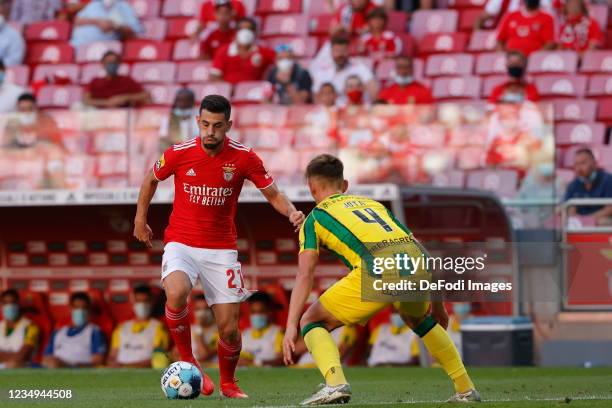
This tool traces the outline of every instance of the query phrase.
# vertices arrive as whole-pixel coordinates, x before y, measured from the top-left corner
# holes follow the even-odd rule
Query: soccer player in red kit
[[[241,266],[237,259],[235,217],[237,201],[245,179],[252,181],[276,210],[287,217],[296,229],[302,224],[304,217],[278,188],[264,167],[260,158],[249,148],[231,139],[226,135],[232,126],[230,102],[221,95],[208,95],[202,101],[197,119],[200,131],[200,137],[172,146],[165,151],[144,180],[139,194],[134,233],[137,239],[151,246],[152,230],[147,224],[147,211],[159,182],[173,175],[175,188],[173,209],[164,238],[165,245],[162,263],[162,281],[166,296],[166,320],[182,360],[200,366],[192,354],[190,324],[187,306],[188,296],[199,278],[203,288],[207,303],[211,305],[219,333],[218,348],[221,395],[230,398],[245,398],[249,397],[238,387],[234,376],[241,349],[241,335],[238,328],[239,306],[249,295],[249,290],[245,289]],[[214,390],[214,382],[200,369],[203,375],[202,393],[209,396]]]

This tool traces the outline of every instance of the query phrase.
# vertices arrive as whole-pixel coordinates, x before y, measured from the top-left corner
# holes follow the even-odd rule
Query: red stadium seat
[[[587,92],[588,96],[612,96],[612,75],[607,75],[594,75],[589,79],[588,88]]]
[[[541,97],[570,97],[572,98],[581,97],[585,94],[587,82],[587,77],[576,75],[568,75],[556,74],[554,75],[542,75],[535,78],[535,84]]]
[[[22,86],[26,86],[29,84],[30,68],[28,65],[14,65],[6,69],[7,82]]]
[[[472,32],[469,42],[468,49],[471,53],[472,52],[494,51],[496,47],[497,42],[496,37],[496,30],[476,30]]]
[[[580,68],[580,72],[585,73],[612,73],[612,50],[589,50],[585,51],[582,57],[582,63]]]
[[[306,16],[299,14],[291,14],[287,15],[271,15],[266,18],[263,26],[262,35],[267,37],[274,36],[306,36],[308,33],[308,20]]]
[[[449,7],[458,9],[465,8],[475,8],[479,7],[480,8],[484,7],[487,1],[488,0],[450,0],[448,3]]]
[[[527,68],[527,72],[531,74],[552,73],[575,73],[578,62],[578,54],[572,51],[536,51],[529,56]]]
[[[387,29],[397,34],[403,33],[407,31],[408,14],[402,11],[388,11],[388,18]]]
[[[599,101],[599,107],[597,115],[597,119],[604,122],[610,127],[612,124],[612,98],[606,98]]]
[[[166,106],[170,106],[173,104],[177,91],[181,88],[179,85],[171,84],[173,85],[165,84],[147,84],[144,86],[149,93],[150,93],[153,105]]]
[[[196,95],[196,100],[200,100],[207,95],[212,94],[216,94],[221,95],[229,99],[232,93],[232,85],[228,83],[221,81],[216,81],[214,82],[209,82],[205,84],[193,83],[188,84],[188,88],[194,91]]]
[[[76,49],[76,63],[95,62],[100,62],[104,54],[108,51],[113,51],[120,54],[122,53],[123,45],[120,41],[106,41],[104,42],[95,42],[90,44],[82,45]]]
[[[73,50],[72,46],[66,43],[33,43],[28,44],[27,61],[30,64],[53,63],[69,63],[73,62]]]
[[[173,0],[169,1],[164,1],[162,11],[162,17],[177,17],[181,16],[190,17],[197,16],[200,10],[201,0]]]
[[[250,16],[254,15],[256,10],[257,0],[242,0],[242,4],[244,5],[246,12],[246,16]]]
[[[312,37],[276,37],[271,39],[268,43],[270,47],[274,48],[278,45],[285,44],[291,45],[294,53],[299,58],[303,57],[312,58],[316,54],[318,42],[316,38]]]
[[[211,65],[213,64],[209,61],[187,61],[178,63],[177,81],[182,83],[193,82],[206,82],[209,80]]]
[[[469,32],[473,30],[476,22],[482,13],[483,10],[479,8],[473,8],[469,9],[464,9],[459,11],[459,30]]]
[[[71,23],[64,21],[44,21],[42,22],[37,22],[27,25],[25,32],[25,40],[29,42],[36,41],[55,41],[60,42],[69,40],[71,31]]]
[[[152,63],[146,62],[141,63],[136,63],[132,66],[131,75],[137,82],[160,83],[174,83],[176,74],[176,64],[172,62],[156,62]]]
[[[151,41],[141,40],[126,41],[123,53],[124,60],[129,62],[134,61],[165,61],[170,60],[172,49],[172,43],[168,42]]]
[[[493,191],[500,196],[506,198],[512,198],[516,193],[518,185],[518,175],[516,171],[510,170],[477,170],[469,173],[467,178],[466,187],[471,188]]]
[[[463,188],[465,183],[465,172],[458,170],[452,170],[450,171],[445,171],[434,175],[432,179],[432,185],[436,187],[444,187]]]
[[[575,100],[562,99],[558,100],[553,100],[554,116],[555,121],[578,122],[592,122],[596,120],[597,102],[592,100]]]
[[[608,5],[602,4],[588,4],[589,15],[593,17],[598,23],[600,28],[604,29],[608,26],[609,10],[609,2]]]
[[[173,19],[168,19],[168,28],[166,36],[169,39],[179,39],[186,38],[192,35],[196,31],[198,24],[198,20],[191,18],[177,18]]]
[[[335,20],[335,14],[320,14],[309,18],[308,27],[310,33],[316,35],[321,36],[325,36],[329,35],[330,31],[332,25]]]
[[[188,60],[195,60],[200,59],[200,45],[198,42],[194,42],[188,39],[179,40],[175,43],[173,55],[173,60],[179,61]]]
[[[258,14],[264,15],[273,14],[279,14],[302,13],[302,0],[259,0],[257,5],[256,12]]]
[[[421,54],[446,53],[456,53],[463,52],[466,46],[467,36],[465,33],[442,33],[440,34],[430,34],[426,35],[417,41],[418,47],[418,52]]]
[[[56,77],[65,78],[69,79],[71,83],[78,83],[79,78],[80,74],[80,69],[79,65],[75,64],[41,64],[36,67],[34,71],[33,77],[32,81],[43,81],[47,79]]]
[[[73,104],[82,100],[82,87],[74,85],[66,86],[49,85],[41,88],[38,94],[38,105],[43,108],[68,108]]]
[[[266,81],[244,81],[236,84],[232,101],[238,103],[261,103],[266,101],[273,93],[272,85]]]
[[[130,0],[130,4],[131,4],[135,12],[139,18],[148,18],[157,17],[160,15],[161,5],[161,0]]]
[[[480,94],[481,81],[480,77],[467,76],[463,77],[438,78],[433,81],[433,95],[436,100],[469,99],[474,99],[479,98]]]
[[[575,145],[579,144],[598,145],[603,145],[605,142],[605,126],[601,123],[564,123],[555,125],[555,140],[557,145]]]
[[[476,58],[476,62],[475,73],[479,75],[501,75],[507,73],[506,60],[505,54],[501,52],[490,52],[478,54]]]
[[[310,0],[305,2],[306,13],[310,16],[315,16],[327,14],[333,14],[335,10],[330,8],[330,2],[327,0]]]
[[[418,10],[413,13],[411,20],[411,25],[410,32],[415,38],[419,39],[428,34],[445,33],[453,33],[457,31],[458,21],[458,14],[456,10],[443,10]]]
[[[167,31],[168,29],[166,20],[161,18],[152,18],[141,21],[144,28],[144,32],[141,38],[152,40],[163,40],[166,36]]]
[[[441,55],[432,55],[427,59],[426,70],[426,76],[448,76],[471,75],[474,63],[474,57],[469,54],[443,54]]]
[[[90,84],[91,80],[98,77],[102,77],[106,75],[104,68],[101,63],[94,62],[82,65],[81,69],[81,73],[79,83],[82,84]],[[119,70],[119,74],[124,75],[128,75],[131,67],[127,64],[121,64]]]
[[[286,126],[288,119],[289,109],[283,106],[267,105],[246,105],[238,108],[236,117],[239,127],[257,127],[259,126],[276,128]]]

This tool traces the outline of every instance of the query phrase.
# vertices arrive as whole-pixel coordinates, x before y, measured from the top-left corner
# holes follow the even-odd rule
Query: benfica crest
[[[234,173],[236,169],[234,164],[229,163],[222,166],[224,180],[228,182],[232,180],[234,176]]]

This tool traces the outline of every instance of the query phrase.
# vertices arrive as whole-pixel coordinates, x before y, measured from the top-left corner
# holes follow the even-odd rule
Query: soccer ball
[[[196,366],[190,363],[182,361],[178,361],[173,363],[164,370],[161,379],[161,387],[163,392],[168,399],[193,399],[199,397],[202,381],[202,377],[200,372]]]

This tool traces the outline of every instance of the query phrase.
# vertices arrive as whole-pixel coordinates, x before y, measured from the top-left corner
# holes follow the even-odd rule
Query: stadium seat
[[[69,40],[71,31],[71,23],[64,21],[42,21],[28,24],[26,28],[24,37],[27,42],[40,41],[55,41],[60,42]]]
[[[260,103],[264,102],[270,98],[273,92],[272,85],[266,81],[244,81],[236,84],[232,101],[236,103]]]
[[[299,58],[305,57],[310,58],[314,57],[317,51],[318,42],[316,38],[311,36],[312,37],[276,37],[269,40],[268,43],[271,48],[274,48],[279,45],[284,44],[291,44],[294,54]]]
[[[108,51],[113,51],[119,54],[122,54],[123,44],[118,41],[105,41],[101,42],[96,42],[80,46],[76,50],[76,63],[96,62],[100,62],[104,54]]]
[[[15,65],[10,67],[7,67],[6,72],[6,80],[11,83],[25,87],[29,85],[30,67],[27,65]]]
[[[327,0],[309,0],[305,2],[306,13],[310,16],[315,16],[327,14],[333,14],[334,10],[330,8],[330,2]]]
[[[385,80],[390,79],[394,71],[395,63],[394,59],[388,59],[382,61],[377,65],[375,73],[377,78],[380,80]],[[413,58],[413,74],[415,78],[419,80],[424,77],[424,68],[425,64],[423,60],[419,58]]]
[[[80,67],[76,64],[42,64],[35,67],[32,82],[43,81],[52,78],[67,78],[73,83],[77,83],[80,75]]]
[[[448,4],[449,8],[457,9],[470,8],[480,8],[484,7],[487,1],[485,0],[449,0]]]
[[[474,63],[474,57],[469,54],[444,54],[440,55],[432,55],[427,59],[426,70],[426,75],[431,77],[440,76],[448,76],[471,75]]]
[[[178,61],[191,60],[195,60],[200,59],[200,44],[187,39],[176,41],[175,46],[174,44],[173,60]]]
[[[428,34],[445,33],[453,33],[457,31],[458,19],[458,14],[456,10],[417,10],[412,14],[410,32],[415,38],[420,39]]]
[[[563,123],[555,125],[555,140],[557,145],[575,145],[579,144],[598,145],[603,145],[605,142],[605,126],[601,123]]]
[[[489,191],[493,191],[500,196],[504,198],[512,198],[516,193],[518,185],[518,175],[516,171],[510,170],[477,170],[469,173],[467,177],[466,186],[469,188],[480,189]]]
[[[466,76],[464,77],[446,77],[435,79],[433,83],[433,97],[437,100],[470,99],[475,99],[480,97],[481,78],[473,76]]]
[[[221,95],[229,99],[232,93],[232,85],[228,83],[221,81],[216,81],[214,82],[209,82],[205,84],[197,83],[190,83],[186,86],[195,92],[196,96],[196,100],[201,100],[205,96],[211,94],[216,94]]]
[[[82,100],[82,87],[75,85],[64,86],[52,85],[44,86],[39,90],[38,97],[38,105],[42,108],[68,108],[73,104]]]
[[[286,126],[288,119],[289,112],[291,109],[283,106],[267,105],[248,105],[239,107],[236,113],[236,120],[239,127],[267,127],[278,128]]]
[[[572,51],[536,51],[529,56],[527,71],[530,74],[555,73],[575,73],[578,62],[578,54]]]
[[[242,2],[245,8],[247,16],[251,16],[255,15],[256,10],[257,0],[242,0]]]
[[[577,75],[550,74],[536,77],[535,80],[535,84],[541,97],[547,98],[558,97],[570,97],[572,98],[581,97],[585,94],[587,83],[587,78],[583,76]]]
[[[555,121],[574,122],[592,122],[596,120],[597,102],[592,100],[575,100],[561,99],[559,100],[553,100],[554,116]]]
[[[43,43],[40,42],[28,44],[27,57],[26,59],[28,64],[55,63],[69,63],[73,62],[73,49],[71,45],[67,43]]]
[[[308,20],[306,16],[299,14],[290,14],[286,15],[270,15],[265,19],[262,32],[262,36],[266,37],[277,36],[306,36],[308,33]]]
[[[474,28],[476,22],[482,13],[483,10],[479,8],[473,8],[467,9],[459,10],[459,31],[471,32]]]
[[[445,171],[435,174],[432,179],[432,185],[436,187],[442,187],[463,188],[465,183],[465,172],[458,170],[452,170],[450,171]]]
[[[475,73],[479,75],[504,75],[507,73],[506,60],[505,54],[502,52],[487,52],[478,54],[476,58]]]
[[[580,72],[585,73],[612,73],[612,50],[589,50],[584,52],[580,69]]]
[[[161,0],[130,0],[130,3],[138,17],[142,19],[147,18],[151,18],[160,16],[161,4]]]
[[[607,5],[603,4],[590,4],[586,3],[589,11],[589,15],[593,17],[598,23],[600,28],[604,29],[608,26],[609,10],[610,4]]]
[[[387,11],[388,15],[387,29],[397,34],[405,33],[407,30],[408,18],[408,14],[402,11]]]
[[[599,107],[597,115],[597,119],[600,121],[605,122],[608,126],[612,126],[612,98],[606,98],[599,101]]]
[[[464,170],[470,170],[480,168],[482,167],[486,154],[486,150],[482,147],[473,147],[465,147],[459,150],[456,155],[456,168]]]
[[[497,42],[496,37],[496,30],[474,30],[471,35],[468,46],[468,51],[475,52],[494,51],[496,47]]]
[[[424,54],[443,53],[459,53],[464,51],[466,45],[467,37],[466,33],[441,33],[439,34],[428,34],[417,40],[418,48],[418,53],[422,55]]]
[[[200,10],[201,0],[173,0],[169,1],[164,1],[161,15],[164,17],[181,17],[179,16],[190,17],[197,16]]]
[[[209,80],[211,65],[213,64],[209,61],[186,61],[178,63],[177,81],[181,83],[194,82],[206,82]]]
[[[168,28],[166,36],[169,39],[175,40],[189,37],[196,31],[198,24],[198,20],[193,18],[175,18],[173,19],[168,19]]]
[[[128,62],[137,61],[165,61],[170,60],[172,49],[172,43],[168,42],[151,41],[143,40],[130,40],[125,43],[123,54],[124,60]]]
[[[595,97],[604,96],[612,96],[612,75],[608,74],[605,75],[599,74],[590,77],[588,84],[588,88],[587,93],[588,96],[597,96]]]
[[[131,75],[137,82],[160,83],[174,83],[176,74],[176,64],[172,62],[143,62],[133,64],[131,71]]]
[[[330,13],[331,14],[322,14],[309,17],[308,26],[309,32],[315,35],[322,36],[328,36],[333,22],[335,18],[335,15]]]
[[[79,83],[84,85],[90,83],[93,78],[106,76],[106,74],[103,67],[101,63],[95,62],[84,64],[81,67],[81,73]],[[128,75],[130,70],[130,66],[124,63],[120,65],[119,72],[120,75]]]
[[[142,24],[144,28],[144,34],[140,37],[144,39],[155,40],[162,40],[166,37],[168,28],[166,20],[161,18],[148,18],[150,19],[143,20]]]
[[[281,14],[302,13],[302,0],[260,0],[257,2],[256,13],[262,15],[277,14]]]
[[[100,178],[116,176],[126,176],[128,171],[128,158],[126,153],[110,153],[108,154],[100,154],[96,156],[96,175]],[[101,181],[102,186],[104,181],[102,179]]]
[[[145,84],[144,86],[146,90],[150,93],[151,97],[151,105],[167,106],[171,106],[173,104],[175,96],[177,92],[181,87],[175,84]]]

